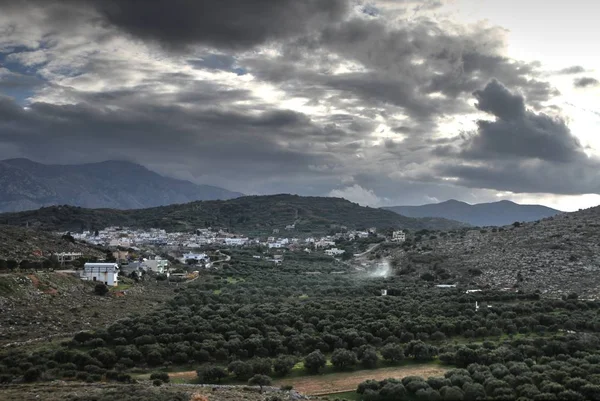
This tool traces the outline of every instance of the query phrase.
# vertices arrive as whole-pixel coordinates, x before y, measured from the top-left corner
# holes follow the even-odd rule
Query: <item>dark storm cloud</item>
[[[581,77],[583,78],[578,78],[574,80],[574,86],[578,88],[584,88],[594,86],[598,86],[600,83],[596,78],[590,77]]]
[[[438,175],[456,177],[454,183],[459,186],[506,191],[518,193],[550,193],[568,195],[573,195],[593,193],[600,193],[600,178],[597,173],[599,165],[590,163],[581,165],[573,164],[567,165],[561,164],[559,165],[543,161],[531,162],[523,162],[514,161],[510,162],[495,162],[482,165],[456,165],[439,167]]]
[[[600,192],[600,176],[596,173],[600,167],[600,161],[585,154],[584,148],[562,119],[554,118],[542,113],[536,113],[527,109],[523,96],[508,89],[496,80],[492,80],[481,90],[475,91],[474,95],[478,102],[475,107],[495,117],[495,121],[481,120],[477,122],[478,127],[476,132],[455,137],[453,142],[443,141],[432,153],[446,161],[436,163],[433,169],[438,177],[445,177],[457,185],[474,188],[500,190],[521,193],[534,193],[577,194]]]
[[[34,20],[45,29],[38,37],[25,35],[30,47],[14,60],[35,65],[48,81],[26,110],[17,101],[0,97],[0,156],[10,152],[41,161],[84,162],[123,158],[147,165],[162,166],[159,172],[186,178],[186,172],[200,181],[250,193],[287,192],[323,195],[335,188],[357,185],[386,198],[425,204],[427,197],[466,197],[466,188],[449,184],[440,177],[452,176],[461,185],[476,188],[510,188],[526,188],[528,173],[518,177],[510,162],[531,170],[531,160],[544,164],[542,171],[548,175],[554,165],[567,163],[562,177],[575,177],[576,166],[584,165],[583,151],[563,122],[525,108],[539,109],[558,92],[542,79],[541,65],[504,58],[502,31],[482,26],[467,28],[419,17],[415,11],[422,2],[403,0],[377,1],[373,7],[352,7],[360,2],[341,0],[34,0],[15,4],[38,8],[30,13],[47,17]],[[490,114],[496,121],[481,121],[474,134],[451,139],[439,138],[438,124],[453,123],[456,116],[474,111],[468,102],[475,90],[480,110]],[[511,89],[487,84],[494,77]],[[32,16],[24,12],[20,19],[27,25]],[[283,109],[297,106],[308,114]],[[211,182],[201,180],[203,174],[212,177]],[[70,8],[67,18],[58,15]],[[484,157],[492,166],[481,166]]]
[[[469,139],[463,152],[467,156],[483,159],[504,158],[534,158],[556,162],[572,162],[586,158],[583,148],[577,138],[573,135],[564,121],[541,113],[535,113],[526,109],[524,99],[521,95],[512,93],[497,80],[493,80],[482,90],[475,91],[474,95],[478,102],[475,106],[480,110],[486,112],[496,117],[496,121],[489,121],[481,120],[477,122],[478,128],[477,132]]]
[[[154,158],[154,162],[167,161],[173,158],[190,161],[193,166],[213,171],[221,169],[226,176],[236,170],[239,177],[268,172],[275,174],[304,171],[307,165],[324,163],[330,156],[318,152],[294,150],[294,141],[300,137],[316,142],[330,140],[329,135],[338,138],[340,133],[321,129],[313,124],[305,115],[285,110],[266,110],[258,114],[241,108],[230,110],[216,108],[196,109],[165,104],[158,99],[128,105],[126,101],[120,104],[124,109],[119,111],[83,102],[76,105],[56,105],[45,103],[35,103],[25,110],[6,97],[0,97],[0,142],[20,148],[24,156],[44,160],[54,152],[61,153],[60,149],[68,142],[71,156],[78,154],[101,160],[124,156],[134,161],[147,162]],[[111,104],[121,98],[122,94],[113,94]],[[252,168],[239,169],[250,164]]]
[[[201,44],[217,47],[241,49],[248,48],[264,43],[272,39],[283,39],[338,20],[344,16],[348,10],[348,2],[344,0],[250,0],[244,1],[230,0],[86,0],[95,7],[108,22],[137,37],[144,39],[156,40],[169,46],[179,47],[184,45]]]
[[[475,106],[480,110],[492,114],[502,120],[512,120],[523,117],[525,113],[525,104],[524,99],[521,95],[513,94],[497,80],[493,80],[482,90],[478,90],[473,93],[474,97],[479,102]]]

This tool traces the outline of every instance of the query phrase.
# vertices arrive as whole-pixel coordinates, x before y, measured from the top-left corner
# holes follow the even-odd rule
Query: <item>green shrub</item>
[[[160,380],[165,383],[168,383],[170,380],[168,373],[164,372],[155,372],[150,375],[150,379],[153,380]]]

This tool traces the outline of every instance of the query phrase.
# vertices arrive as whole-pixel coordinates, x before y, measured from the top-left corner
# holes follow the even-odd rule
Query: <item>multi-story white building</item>
[[[117,263],[85,263],[84,268],[80,275],[81,278],[85,280],[102,282],[108,286],[118,286],[118,275],[119,267]]]
[[[142,263],[142,269],[151,271],[156,273],[161,274],[168,270],[168,264],[169,264],[168,260],[163,259],[157,256],[153,259],[145,259]]]

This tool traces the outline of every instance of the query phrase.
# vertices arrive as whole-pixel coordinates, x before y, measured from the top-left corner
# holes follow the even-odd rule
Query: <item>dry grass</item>
[[[339,392],[352,391],[356,390],[358,384],[368,379],[383,380],[387,378],[395,378],[399,379],[409,376],[418,376],[427,377],[443,375],[447,369],[443,367],[434,365],[412,365],[410,366],[381,368],[373,370],[364,370],[349,372],[344,372],[328,374],[316,376],[307,376],[277,380],[274,385],[278,386],[287,385],[291,385],[298,391],[310,395],[321,395]]]

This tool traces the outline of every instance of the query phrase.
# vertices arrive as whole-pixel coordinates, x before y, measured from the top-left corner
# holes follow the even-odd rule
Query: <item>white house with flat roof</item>
[[[117,263],[85,263],[84,269],[81,273],[80,277],[85,280],[102,282],[108,286],[118,286],[118,277],[119,267]]]
[[[392,241],[395,242],[405,242],[406,240],[406,235],[404,231],[400,230],[398,231],[393,231],[392,236]]]

